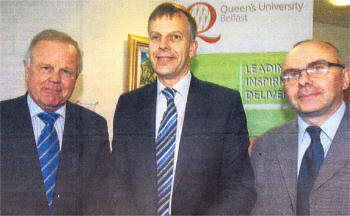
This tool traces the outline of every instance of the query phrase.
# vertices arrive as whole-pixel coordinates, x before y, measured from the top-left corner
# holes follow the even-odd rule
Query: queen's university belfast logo
[[[217,16],[215,8],[209,4],[204,2],[197,2],[188,7],[188,9],[187,9],[192,15],[195,19],[197,24],[198,31],[197,33],[197,37],[208,43],[215,43],[220,40],[221,36],[222,35],[220,35],[216,37],[209,37],[202,34],[206,32],[212,28],[216,21]]]

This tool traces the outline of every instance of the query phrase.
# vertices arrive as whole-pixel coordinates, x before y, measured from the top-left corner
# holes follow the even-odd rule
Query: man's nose
[[[169,48],[168,39],[166,37],[162,37],[159,44],[159,48],[162,49],[168,49]]]
[[[302,70],[298,79],[298,81],[299,85],[304,86],[310,84],[312,84],[312,80],[309,75],[306,71],[307,70],[303,70],[303,72]]]
[[[56,83],[60,83],[61,81],[61,73],[60,69],[56,69],[55,67],[50,75],[50,81]]]

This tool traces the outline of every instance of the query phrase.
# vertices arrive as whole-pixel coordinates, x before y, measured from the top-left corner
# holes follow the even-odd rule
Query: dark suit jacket
[[[192,76],[187,102],[175,176],[172,203],[172,214],[245,214],[249,213],[255,201],[255,192],[253,188],[253,174],[247,151],[249,143],[245,115],[239,93],[235,91],[205,82],[200,81]],[[156,82],[140,89],[120,96],[114,117],[113,158],[110,181],[114,213],[119,214],[156,214],[157,204],[155,141],[155,122],[157,87]]]
[[[278,128],[272,130],[256,141],[252,154],[252,162],[256,178],[257,200],[253,213],[259,215],[263,214],[274,215],[296,215],[297,171],[298,129],[297,121],[292,121]],[[333,140],[331,146],[323,163],[310,195],[310,215],[350,215],[350,162],[349,158],[350,150],[350,128],[349,105],[347,105],[347,109]]]
[[[60,161],[56,184],[53,206],[53,211],[49,212],[43,181],[30,115],[26,95],[15,99],[0,102],[1,116],[1,201],[1,214],[30,214],[34,215],[43,214],[81,214],[84,205],[87,199],[94,199],[86,189],[92,184],[89,180],[97,173],[96,164],[109,150],[107,124],[105,119],[95,113],[77,105],[67,102],[66,111],[66,115]]]

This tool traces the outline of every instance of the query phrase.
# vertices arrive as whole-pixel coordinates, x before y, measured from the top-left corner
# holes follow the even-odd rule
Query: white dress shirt
[[[341,105],[335,113],[320,126],[321,130],[320,136],[320,140],[324,150],[324,158],[326,158],[326,156],[330,147],[334,137],[343,117],[345,112],[346,106],[344,102],[343,101]],[[310,126],[304,121],[302,119],[299,115],[298,117],[298,157],[297,172],[297,176],[298,176],[302,161],[304,155],[311,142],[311,138],[307,131],[306,133],[306,128]]]
[[[183,125],[188,93],[190,85],[191,78],[191,74],[189,71],[183,78],[172,87],[175,91],[174,101],[177,111],[178,116],[177,121],[177,126],[176,137],[174,157],[174,165],[173,176],[172,189],[170,197],[170,200],[172,200],[173,189],[175,176],[175,173],[178,155],[180,140],[182,132]],[[156,114],[156,132],[155,137],[157,137],[159,128],[163,115],[167,108],[167,100],[165,96],[161,93],[165,86],[157,80],[157,91]],[[171,212],[171,201],[170,203],[170,214]]]
[[[38,116],[38,114],[44,112],[33,100],[28,93],[27,98],[27,103],[29,108],[33,129],[34,135],[36,143],[37,143],[40,136],[41,132],[45,126],[45,124]],[[60,115],[58,118],[55,122],[54,126],[56,130],[58,136],[60,147],[61,150],[62,148],[62,144],[64,125],[65,121],[66,105],[64,105],[54,112]]]

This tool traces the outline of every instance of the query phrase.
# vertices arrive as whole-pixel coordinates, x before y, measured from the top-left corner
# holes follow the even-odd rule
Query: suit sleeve
[[[109,178],[111,187],[110,192],[110,199],[111,205],[113,209],[113,214],[132,214],[134,209],[133,202],[129,188],[129,179],[128,181],[129,174],[127,162],[127,149],[126,142],[121,142],[124,136],[129,136],[120,130],[124,125],[128,123],[125,116],[125,112],[128,112],[128,109],[126,105],[128,100],[126,95],[121,95],[118,101],[114,115],[113,126],[112,154],[111,165],[111,169],[109,173]]]
[[[89,134],[89,139],[93,146],[86,146],[86,148],[89,148],[89,155],[85,156],[86,163],[84,166],[90,170],[85,171],[88,175],[84,176],[85,182],[84,192],[83,199],[83,214],[111,214],[111,207],[109,202],[109,198],[108,194],[110,189],[107,181],[107,177],[110,167],[111,153],[108,133],[106,120],[101,117],[96,118],[90,118],[90,121],[85,123],[92,124],[92,127],[88,134]]]
[[[248,153],[249,139],[245,114],[239,93],[235,92],[231,105],[232,111],[228,119],[226,128],[227,134],[224,135],[224,149],[223,153],[220,179],[221,187],[221,198],[217,199],[222,201],[218,205],[219,209],[223,209],[226,214],[249,214],[253,207],[256,200],[256,193],[254,187],[254,176]]]

